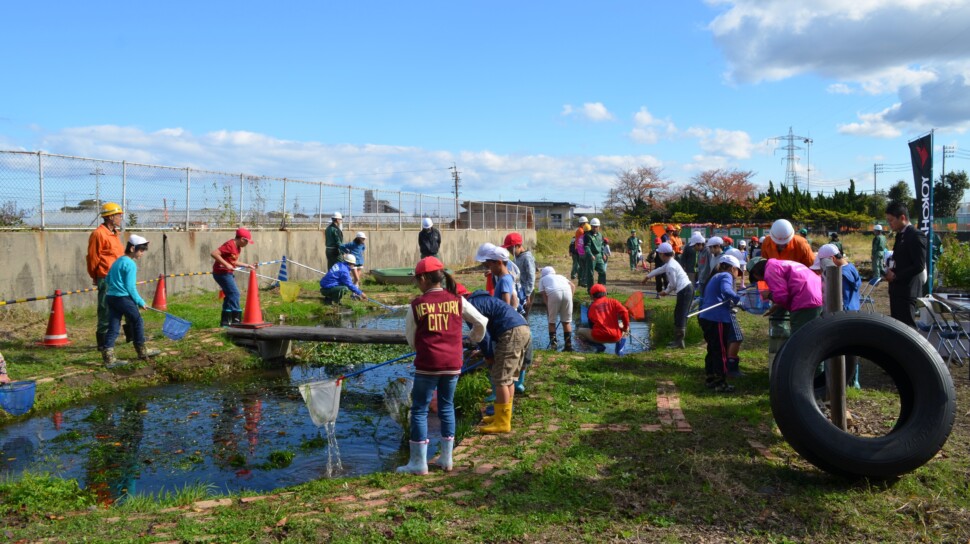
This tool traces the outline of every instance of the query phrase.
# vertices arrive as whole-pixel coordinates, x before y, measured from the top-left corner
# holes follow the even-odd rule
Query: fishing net
[[[292,302],[296,301],[301,289],[299,284],[295,282],[285,281],[279,281],[280,296],[284,302]]]
[[[409,421],[411,401],[411,394],[413,386],[413,380],[401,377],[393,380],[385,387],[384,394],[384,404],[389,414],[398,424],[407,429],[409,425]]]
[[[631,320],[639,321],[645,320],[645,310],[643,300],[643,293],[640,291],[636,291],[627,299],[624,305],[630,313]]]
[[[341,387],[339,380],[324,380],[300,385],[299,390],[305,402],[310,413],[311,419],[316,426],[320,427],[326,424],[335,422],[339,409]]]

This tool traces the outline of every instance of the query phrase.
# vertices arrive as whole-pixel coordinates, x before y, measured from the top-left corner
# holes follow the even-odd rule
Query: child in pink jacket
[[[820,277],[809,268],[798,262],[776,259],[753,258],[746,263],[752,285],[758,281],[765,281],[770,292],[769,296],[773,304],[763,315],[768,316],[784,309],[791,313],[791,332],[793,333],[801,327],[821,315],[823,302]]]

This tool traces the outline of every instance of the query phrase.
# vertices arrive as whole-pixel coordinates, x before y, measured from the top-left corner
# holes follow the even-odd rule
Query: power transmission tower
[[[786,152],[786,157],[783,159],[786,163],[785,185],[789,185],[797,189],[799,176],[798,175],[796,166],[799,159],[796,155],[796,151],[804,150],[795,143],[798,140],[810,147],[813,142],[812,138],[793,134],[793,130],[790,126],[788,135],[770,138],[772,140],[782,142],[786,144],[776,148],[776,150],[782,150]],[[811,165],[808,165],[809,170]]]

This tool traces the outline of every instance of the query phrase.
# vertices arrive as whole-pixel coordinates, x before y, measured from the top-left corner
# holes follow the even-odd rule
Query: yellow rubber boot
[[[490,434],[509,433],[511,429],[512,402],[507,403],[495,403],[495,414],[491,422],[478,428],[483,434]]]

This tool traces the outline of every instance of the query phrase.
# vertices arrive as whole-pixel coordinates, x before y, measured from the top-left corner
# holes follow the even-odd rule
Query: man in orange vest
[[[120,239],[120,229],[123,217],[123,209],[117,204],[110,201],[102,205],[100,215],[104,222],[89,235],[88,250],[86,260],[88,273],[97,287],[98,291],[97,327],[96,331],[97,347],[100,352],[105,348],[105,339],[108,329],[108,310],[105,298],[107,290],[106,278],[111,267],[115,260],[124,254],[125,248]]]
[[[796,236],[792,225],[788,220],[780,219],[774,222],[769,232],[769,236],[765,238],[761,250],[761,257],[765,259],[778,259],[798,262],[808,267],[813,265],[815,256],[808,241],[800,236]]]
[[[682,240],[677,233],[677,232],[673,225],[666,225],[666,233],[663,238],[663,241],[670,243],[674,251],[675,259],[679,260],[683,251],[684,245]]]

